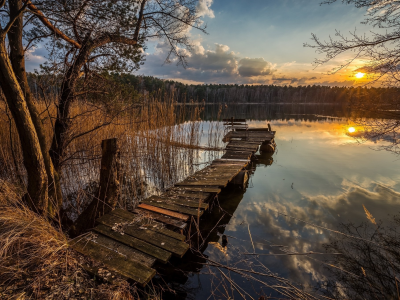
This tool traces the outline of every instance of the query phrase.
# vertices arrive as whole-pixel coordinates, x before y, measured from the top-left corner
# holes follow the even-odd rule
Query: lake
[[[165,272],[170,287],[177,291],[177,295],[166,293],[172,298],[206,299],[235,298],[257,299],[262,295],[276,296],[280,280],[288,280],[301,289],[312,292],[317,285],[327,280],[329,273],[326,266],[332,259],[332,255],[325,254],[324,244],[337,235],[327,229],[336,230],[341,223],[361,224],[368,221],[363,204],[376,220],[384,221],[400,211],[400,159],[392,153],[380,149],[388,143],[383,140],[368,141],[361,143],[355,137],[361,128],[355,127],[347,117],[355,114],[343,108],[321,106],[273,107],[248,105],[224,107],[221,116],[251,119],[248,124],[252,127],[267,127],[268,122],[276,132],[277,151],[272,155],[257,153],[251,169],[250,181],[245,189],[234,188],[226,189],[219,195],[217,203],[202,219],[200,229],[202,233],[197,252],[187,254],[184,260],[173,260]],[[202,143],[207,145],[209,128],[223,128],[213,120],[217,109],[205,106]],[[209,265],[211,261],[238,269],[250,269],[254,271],[252,278]],[[222,233],[229,239],[226,247],[222,246]],[[273,274],[280,279],[273,279],[256,273]],[[207,161],[206,152],[199,152],[203,159]],[[290,253],[305,254],[312,252],[308,255],[286,255]]]

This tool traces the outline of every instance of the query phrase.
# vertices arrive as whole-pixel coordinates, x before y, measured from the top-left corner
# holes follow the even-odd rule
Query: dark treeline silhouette
[[[177,102],[184,103],[192,100],[194,101],[210,103],[276,103],[285,104],[289,103],[304,104],[316,103],[327,104],[338,104],[343,105],[355,103],[367,103],[374,104],[396,103],[400,97],[400,88],[350,87],[334,87],[317,85],[297,86],[259,85],[217,84],[198,84],[200,85],[186,84],[171,80],[165,80],[150,76],[141,76],[129,74],[123,74],[113,73],[103,75],[115,83],[132,91],[133,89],[143,95],[158,93],[162,94],[167,93],[173,93]],[[29,74],[28,79],[31,89],[35,93],[43,93],[37,84],[39,78],[43,81],[44,75],[40,76],[33,74]],[[53,76],[51,80],[45,80],[47,83],[46,89],[51,90],[56,93],[59,89],[60,80],[54,80]]]
[[[139,76],[128,74],[112,74],[114,79],[124,84],[133,85],[135,89],[141,93],[152,93],[160,91],[170,92],[174,92],[177,102],[184,102],[188,100],[201,101],[208,103],[316,103],[345,104],[362,101],[381,103],[390,102],[392,103],[400,97],[400,88],[351,87],[335,87],[316,85],[299,86],[257,85],[217,84],[205,84],[193,85],[170,80],[164,80],[150,76]]]

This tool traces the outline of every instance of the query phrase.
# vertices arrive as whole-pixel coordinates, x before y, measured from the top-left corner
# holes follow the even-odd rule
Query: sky
[[[169,49],[163,41],[149,42],[146,52],[146,59],[143,66],[135,74],[140,75],[149,75],[161,78],[196,84],[210,83],[300,85],[317,84],[336,86],[349,86],[366,84],[366,78],[359,79],[355,77],[356,71],[364,62],[359,59],[354,61],[349,67],[331,75],[331,70],[352,57],[352,53],[347,53],[322,66],[317,67],[313,64],[314,58],[322,58],[323,54],[316,53],[314,49],[303,47],[304,42],[311,43],[311,33],[315,33],[320,39],[325,40],[334,35],[336,29],[346,33],[356,30],[360,33],[367,32],[372,28],[360,23],[364,18],[365,11],[340,2],[328,5],[320,5],[321,0],[199,0],[198,12],[207,28],[207,35],[195,29],[189,31],[195,48],[188,58],[188,65],[186,69],[173,63],[164,64]],[[45,60],[46,50],[39,46],[31,52],[27,64],[27,68],[30,72]]]

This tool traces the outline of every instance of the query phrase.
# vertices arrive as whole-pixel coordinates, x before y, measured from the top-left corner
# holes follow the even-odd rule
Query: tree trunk
[[[84,46],[79,51],[79,53],[73,65],[70,66],[65,75],[61,88],[61,95],[59,102],[56,122],[55,120],[54,134],[50,150],[50,154],[56,171],[59,172],[61,168],[61,160],[64,154],[67,145],[69,141],[68,136],[68,132],[71,125],[70,118],[70,114],[71,106],[75,98],[74,94],[78,78],[81,70],[91,52],[90,42],[86,42]]]
[[[38,137],[22,90],[15,75],[9,58],[4,33],[0,34],[0,84],[6,99],[9,108],[14,119],[21,143],[25,167],[28,175],[28,184],[27,189],[28,193],[26,200],[32,209],[40,213],[46,214],[48,206],[48,184],[47,175]]]
[[[10,50],[10,59],[16,77],[22,90],[38,137],[48,179],[49,193],[49,197],[51,200],[49,207],[49,211],[51,215],[54,215],[62,205],[62,195],[58,173],[54,169],[47,146],[47,141],[45,131],[38,111],[33,98],[29,87],[25,69],[25,62],[24,58],[25,52],[22,42],[23,22],[23,17],[21,13],[20,15],[15,21],[8,34]],[[9,1],[10,17],[11,19],[18,14],[19,11],[22,6],[22,0],[16,0],[12,1]]]

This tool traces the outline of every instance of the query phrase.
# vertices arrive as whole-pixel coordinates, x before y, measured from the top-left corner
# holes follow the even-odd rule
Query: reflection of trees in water
[[[305,105],[294,104],[276,105],[272,104],[258,105],[253,105],[249,104],[245,105],[235,104],[230,104],[228,105],[205,105],[202,117],[205,120],[217,120],[217,116],[224,118],[228,118],[233,116],[236,118],[245,118],[251,120],[266,120],[289,119],[309,121],[316,121],[322,118],[326,119],[331,117],[334,118],[368,118],[379,117],[378,113],[373,111],[359,111],[354,109],[350,109],[348,105],[325,105],[321,104]],[[218,114],[219,110],[223,111]]]
[[[400,241],[399,237],[400,221],[399,216],[395,216],[392,223],[385,227],[372,225],[364,223],[360,225],[348,224],[341,224],[340,231],[348,235],[336,236],[330,243],[324,246],[328,252],[339,252],[343,254],[335,256],[333,261],[326,262],[330,265],[328,268],[332,276],[328,282],[321,286],[321,290],[329,296],[335,299],[399,299],[400,267]],[[348,237],[353,236],[358,238]]]

